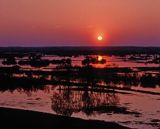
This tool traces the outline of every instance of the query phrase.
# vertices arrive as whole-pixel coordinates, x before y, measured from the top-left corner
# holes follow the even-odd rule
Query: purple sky
[[[67,45],[74,46],[91,46],[95,45],[102,46],[100,45],[109,46],[152,46],[160,46],[160,0],[0,0],[0,46],[67,46]],[[104,36],[102,41],[97,41],[97,37],[100,35]]]

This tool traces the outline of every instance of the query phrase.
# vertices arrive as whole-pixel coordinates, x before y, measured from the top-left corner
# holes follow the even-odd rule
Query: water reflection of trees
[[[119,103],[119,99],[117,95],[116,94],[112,92],[113,93],[100,93],[94,92],[87,90],[89,91],[76,91],[66,88],[68,89],[59,90],[59,92],[54,93],[51,99],[52,101],[52,109],[58,114],[69,116],[70,116],[74,113],[82,112],[86,114],[87,115],[91,115],[95,112],[97,111],[103,110],[110,106],[115,106]]]
[[[32,71],[22,70],[19,66],[7,67],[0,67],[0,78],[1,88],[7,89],[5,88],[7,87],[11,87],[11,89],[14,87],[21,85],[21,87],[26,87],[34,85],[38,88],[40,86],[51,84],[55,84],[60,85],[58,84],[72,86],[74,85],[81,86],[88,85],[93,87],[91,88],[102,85],[107,86],[119,86],[119,85],[130,88],[133,86],[149,87],[154,88],[160,84],[160,74],[158,73],[152,74],[154,73],[147,73],[145,72],[146,68],[140,69],[138,70],[141,72],[131,71],[130,69],[126,68],[105,68],[101,69],[93,68],[92,66],[80,67],[73,67],[69,64],[65,64],[65,67],[61,68],[57,68],[56,70],[52,71],[42,71],[40,70],[36,71]],[[146,69],[152,71],[152,70],[157,71],[158,69],[148,68]]]

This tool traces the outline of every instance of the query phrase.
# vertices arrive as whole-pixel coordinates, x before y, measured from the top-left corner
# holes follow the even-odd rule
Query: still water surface
[[[134,128],[143,129],[141,128],[151,129],[160,128],[160,95],[156,95],[148,93],[138,92],[130,90],[123,90],[115,89],[114,92],[109,90],[105,91],[94,90],[90,87],[82,88],[75,86],[70,87],[61,85],[44,85],[44,88],[40,89],[41,88],[36,88],[28,89],[18,88],[14,90],[6,90],[0,91],[0,106],[7,107],[38,111],[42,112],[46,112],[60,115],[64,115],[86,119],[94,119],[108,121],[113,121],[118,123],[122,125]],[[106,59],[107,62],[104,64],[93,64],[93,66],[97,68],[112,67],[128,67],[132,68],[141,67],[158,67],[158,64],[147,64],[143,62],[139,63],[132,61],[123,61],[120,57],[110,56],[103,56],[103,59]],[[151,91],[156,93],[160,93],[160,89],[159,85],[152,87],[144,87],[140,84],[137,86],[129,86],[129,89],[144,91]],[[82,66],[81,62],[86,57],[82,56],[77,57],[71,57],[73,62],[73,66]],[[43,70],[47,70],[51,69],[55,67],[55,65],[49,65],[48,67],[40,68],[35,68],[28,66],[21,66],[22,69]],[[42,58],[52,60],[65,58],[64,57],[50,56],[46,56]],[[117,84],[116,87],[127,87],[127,84]],[[151,74],[159,74],[159,71],[150,71]],[[141,71],[137,74],[145,74]]]

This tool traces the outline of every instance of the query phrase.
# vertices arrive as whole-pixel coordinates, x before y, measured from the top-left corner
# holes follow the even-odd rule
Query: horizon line
[[[54,47],[59,47],[57,48],[63,47],[67,47],[65,48],[69,47],[67,48],[72,47],[98,47],[96,48],[105,47],[140,47],[138,48],[143,47],[147,47],[145,48],[152,47],[160,47],[160,45],[156,46],[145,46],[147,45],[141,46],[128,45],[124,46],[126,45],[122,45],[118,46],[119,45],[115,46],[102,46],[88,45],[85,46],[84,44],[83,46],[77,45],[73,46],[75,45],[65,45],[63,46],[0,46],[0,48],[40,48],[45,47],[43,48]]]

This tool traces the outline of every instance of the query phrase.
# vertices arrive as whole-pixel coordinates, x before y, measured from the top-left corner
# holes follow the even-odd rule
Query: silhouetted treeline
[[[79,87],[80,86],[84,86],[84,87],[88,86],[95,87],[103,85],[105,86],[116,87],[119,85],[123,85],[124,88],[128,88],[129,89],[133,86],[150,87],[154,88],[160,84],[160,74],[143,73],[139,74],[135,71],[129,68],[95,68],[91,66],[79,67],[74,67],[70,65],[63,65],[65,66],[60,65],[61,67],[56,68],[51,71],[31,70],[24,70],[19,67],[20,66],[6,67],[0,67],[0,84],[1,84],[0,88],[3,89],[9,89],[16,88],[16,86],[21,87],[25,87],[34,86],[38,88],[38,86],[47,85],[51,84],[52,85],[61,85],[72,86],[74,85]]]
[[[15,55],[22,56],[27,53],[39,53],[52,55],[69,56],[86,55],[95,55],[99,54],[104,55],[115,55],[122,56],[130,54],[160,54],[160,47],[1,47],[0,50],[0,57],[1,57],[5,56],[2,54],[7,53],[13,53]]]

